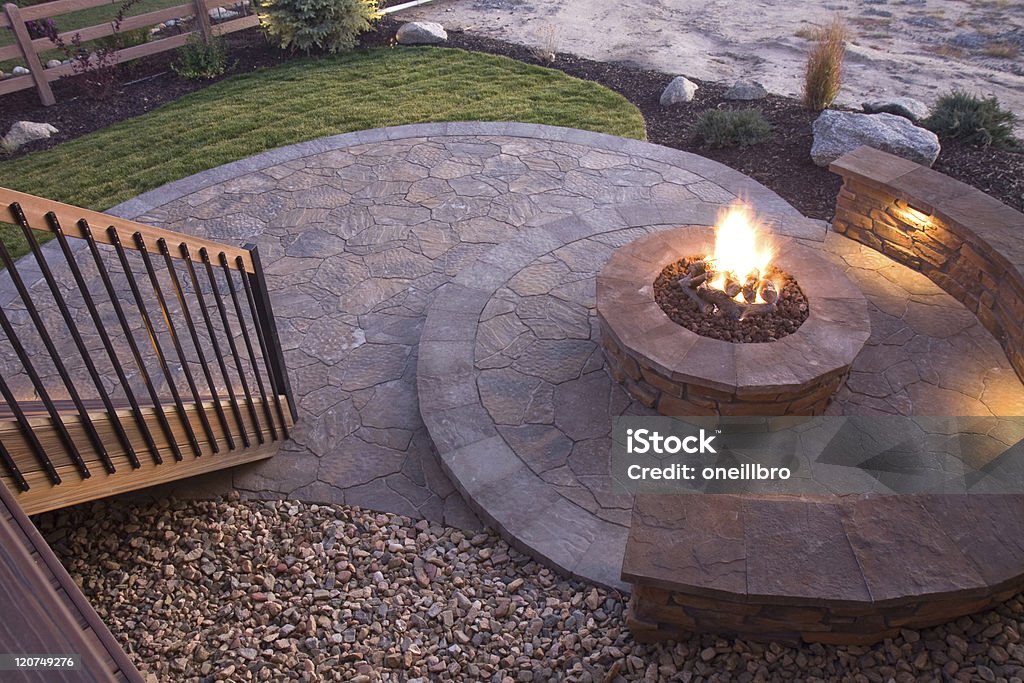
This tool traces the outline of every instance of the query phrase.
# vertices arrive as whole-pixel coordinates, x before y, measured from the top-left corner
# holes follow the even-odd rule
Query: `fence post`
[[[212,29],[209,15],[204,0],[193,0],[196,15],[196,22],[204,43],[209,44],[213,37]]]
[[[32,45],[32,41],[24,22],[21,18],[19,7],[11,2],[4,5],[4,10],[15,36],[17,42],[35,83],[42,105],[47,106],[55,105],[56,101],[49,83],[46,79],[43,66]]]

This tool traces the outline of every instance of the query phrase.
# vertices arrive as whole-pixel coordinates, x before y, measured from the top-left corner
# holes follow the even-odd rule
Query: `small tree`
[[[380,16],[376,0],[258,0],[259,16],[261,24],[269,35],[276,39],[281,48],[311,52],[314,48],[334,53],[355,48],[357,35],[370,29],[372,21]]]
[[[803,101],[807,107],[819,111],[830,106],[839,93],[842,74],[842,64],[847,36],[847,31],[842,19],[837,16],[829,26],[819,31],[815,44],[808,56],[805,74]]]

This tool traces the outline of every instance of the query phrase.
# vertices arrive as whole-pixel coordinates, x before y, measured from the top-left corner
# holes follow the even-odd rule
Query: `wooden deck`
[[[0,681],[56,683],[113,681],[142,683],[143,678],[85,598],[7,488],[0,484],[0,615],[0,654],[25,655],[78,656],[78,668],[73,670],[0,670]]]
[[[257,425],[244,405],[239,411],[240,427],[229,413],[228,423],[235,447],[229,448],[225,431],[219,422],[212,402],[185,405],[186,413],[194,426],[201,455],[196,456],[184,435],[183,423],[174,406],[164,405],[163,412],[177,443],[180,460],[175,457],[170,443],[160,427],[155,408],[146,406],[142,410],[163,462],[158,464],[146,448],[131,412],[126,408],[117,411],[139,458],[140,467],[132,467],[127,455],[114,434],[108,414],[102,410],[89,410],[89,414],[105,444],[116,471],[109,474],[95,451],[89,448],[89,439],[73,406],[67,401],[55,402],[73,442],[78,444],[91,474],[90,478],[82,478],[40,404],[22,403],[22,408],[38,437],[62,483],[54,485],[6,405],[0,404],[0,440],[7,448],[30,488],[20,492],[11,474],[0,469],[0,482],[4,482],[26,514],[34,514],[268,458],[276,453],[283,441],[280,417],[272,410],[265,410],[261,401],[253,400],[253,409],[261,420]],[[219,449],[216,453],[209,439],[204,436],[196,417],[200,409],[205,410]],[[282,397],[284,425],[291,427],[291,422],[286,397]],[[273,415],[277,439],[271,432],[268,417]],[[243,445],[242,433],[249,438],[250,446]]]

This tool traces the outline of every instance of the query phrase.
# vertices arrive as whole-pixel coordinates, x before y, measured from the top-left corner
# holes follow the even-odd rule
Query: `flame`
[[[731,206],[721,214],[715,227],[715,244],[713,253],[705,258],[712,263],[717,275],[710,286],[724,290],[727,272],[742,284],[750,275],[757,273],[760,277],[764,277],[775,253],[774,247],[762,224],[756,220],[750,207],[740,202]],[[741,300],[741,295],[737,295],[736,299]]]

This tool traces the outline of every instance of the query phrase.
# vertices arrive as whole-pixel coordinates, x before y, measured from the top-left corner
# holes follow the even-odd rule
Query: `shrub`
[[[370,22],[379,17],[376,0],[258,0],[260,22],[269,35],[276,39],[281,47],[310,53],[314,48],[334,53],[351,49],[356,45],[356,36],[370,28]]]
[[[64,55],[71,63],[73,71],[79,77],[78,85],[88,98],[98,100],[106,98],[118,80],[118,66],[115,53],[123,46],[121,26],[127,14],[139,0],[123,0],[111,24],[113,32],[108,38],[97,42],[97,48],[90,52],[80,33],[76,33],[68,44],[57,34],[55,25],[46,26],[47,37]]]
[[[170,67],[179,75],[187,79],[194,80],[210,79],[223,74],[227,67],[227,51],[223,38],[215,37],[208,43],[204,42],[200,36],[194,35],[177,51],[177,58]]]
[[[817,111],[823,110],[832,104],[839,92],[842,73],[842,62],[845,51],[845,43],[847,36],[847,30],[841,19],[837,16],[828,27],[820,30],[815,44],[808,56],[805,74],[803,101],[806,106]]]
[[[705,143],[713,147],[747,146],[764,142],[770,138],[772,129],[759,110],[753,109],[729,110],[713,109],[705,112],[697,124],[697,132],[703,139]]]
[[[31,20],[25,22],[25,26],[29,35],[33,40],[47,37],[58,34],[58,29],[54,20],[50,18],[45,19]]]
[[[1012,135],[1016,117],[1012,112],[1002,109],[996,97],[982,99],[959,89],[954,89],[949,93],[940,97],[928,118],[923,121],[922,125],[943,138],[958,139],[968,143],[982,146],[1013,147],[1020,144]]]
[[[123,31],[118,30],[115,34],[101,38],[97,42],[98,46],[103,49],[114,51],[148,43],[151,37],[149,30],[145,28],[140,28],[131,30]]]

